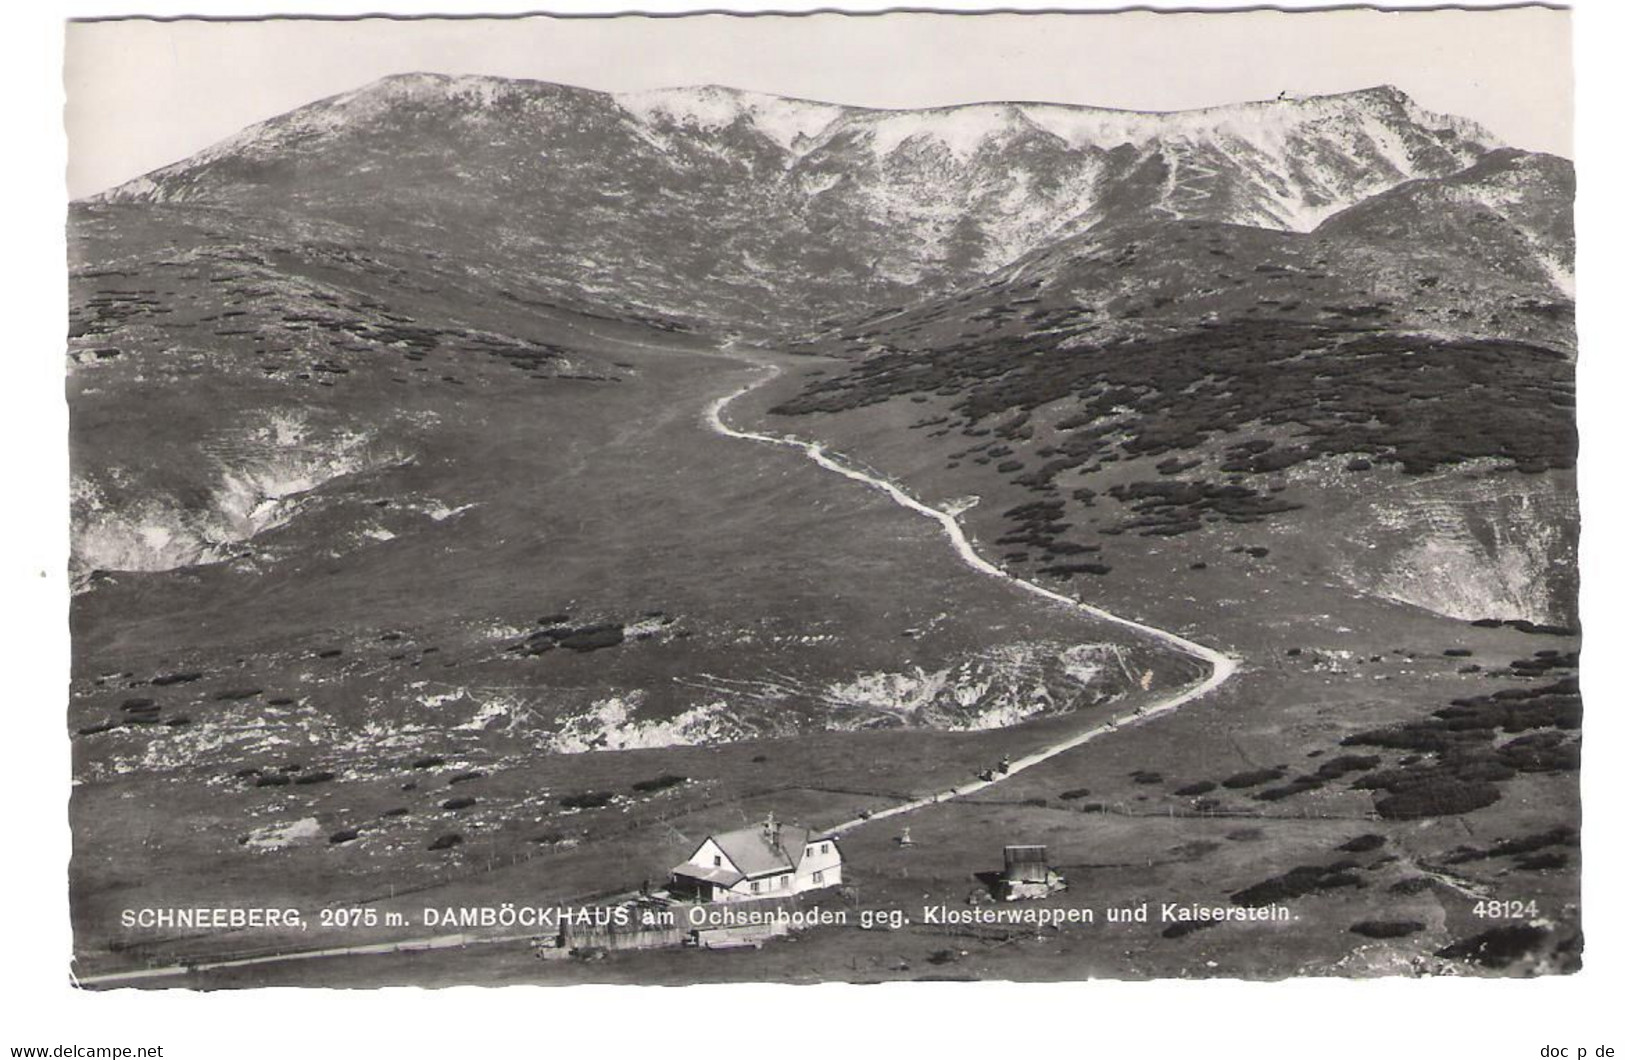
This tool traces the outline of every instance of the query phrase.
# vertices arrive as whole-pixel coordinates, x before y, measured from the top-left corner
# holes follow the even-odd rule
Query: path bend
[[[868,822],[906,814],[923,807],[973,794],[1124,726],[1168,714],[1213,692],[1235,673],[1239,664],[1236,658],[1172,632],[1109,612],[1010,574],[975,551],[956,516],[922,502],[891,481],[863,471],[829,454],[824,444],[732,427],[723,418],[724,409],[737,399],[769,383],[783,373],[779,365],[749,361],[765,369],[758,378],[712,401],[704,410],[709,428],[724,436],[799,450],[821,467],[887,494],[896,504],[937,521],[963,563],[982,573],[1005,580],[1030,593],[1114,625],[1133,630],[1199,660],[1210,669],[1207,678],[1092,728],[1043,747],[1010,763],[1010,768],[988,780],[978,780],[882,809],[829,828],[830,832],[845,832]]]

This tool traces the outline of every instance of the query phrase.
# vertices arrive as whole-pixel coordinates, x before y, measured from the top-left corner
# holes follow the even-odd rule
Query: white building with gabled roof
[[[708,836],[683,863],[670,871],[670,889],[673,896],[703,902],[724,902],[783,897],[841,884],[842,855],[835,835],[816,833],[798,825],[779,825],[770,814],[764,824]]]

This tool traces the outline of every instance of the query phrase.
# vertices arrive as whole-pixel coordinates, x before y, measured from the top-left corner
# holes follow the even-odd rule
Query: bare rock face
[[[1457,619],[1521,619],[1570,628],[1576,623],[1577,543],[1573,532],[1577,518],[1572,490],[1547,476],[1500,475],[1484,478],[1431,479],[1411,489],[1391,491],[1370,507],[1367,518],[1345,528],[1352,537],[1342,555],[1359,559],[1338,564],[1342,576],[1355,588]],[[1363,551],[1354,547],[1354,539],[1366,545]]]

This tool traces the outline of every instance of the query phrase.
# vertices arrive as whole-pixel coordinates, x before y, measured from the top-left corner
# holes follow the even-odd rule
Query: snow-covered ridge
[[[979,102],[919,109],[885,109],[842,105],[712,85],[658,89],[612,94],[540,81],[485,76],[415,73],[395,75],[254,124],[187,159],[105,193],[108,198],[151,198],[164,178],[229,156],[257,157],[296,141],[302,145],[400,108],[454,102],[473,117],[505,101],[546,109],[568,95],[614,102],[635,125],[716,132],[743,120],[787,153],[801,157],[847,132],[865,139],[880,156],[926,138],[941,144],[959,161],[972,157],[984,146],[1020,134],[1048,134],[1072,149],[1146,145],[1154,141],[1241,140],[1278,155],[1294,133],[1313,127],[1341,124],[1350,136],[1391,137],[1386,126],[1397,118],[1486,147],[1499,146],[1494,137],[1471,121],[1425,111],[1397,89],[1386,86],[1332,95],[1237,103],[1183,111],[1140,111],[1048,102]],[[1399,171],[1410,171],[1396,155]]]
[[[836,169],[861,176],[847,193],[865,199],[865,209],[894,229],[900,224],[921,251],[921,260],[878,266],[880,273],[905,283],[936,260],[963,217],[974,216],[985,230],[990,266],[1009,262],[1060,231],[1099,221],[1092,205],[1109,191],[1100,185],[1104,155],[1125,148],[1167,170],[1166,188],[1154,211],[1170,217],[1196,217],[1305,232],[1345,206],[1400,182],[1464,167],[1498,144],[1488,132],[1470,121],[1427,111],[1391,85],[1334,95],[1249,102],[1173,112],[1135,111],[1046,102],[987,102],[912,110],[851,107],[704,85],[614,96],[638,135],[659,147],[684,134],[707,135],[738,127],[752,128],[784,151],[783,166],[797,173],[808,196],[831,188]],[[1031,193],[1036,185],[1050,190],[1040,198]]]
[[[1249,139],[1288,134],[1312,125],[1341,121],[1365,124],[1401,117],[1430,130],[1445,130],[1488,145],[1497,142],[1485,129],[1468,120],[1424,110],[1403,92],[1389,85],[1351,92],[1238,103],[1180,111],[1132,111],[1048,103],[1019,104],[1023,116],[1073,145],[1127,143],[1139,145],[1152,138],[1195,138],[1229,136]]]
[[[693,88],[661,89],[617,94],[613,97],[618,105],[643,123],[669,122],[675,125],[713,131],[728,127],[743,118],[780,147],[793,152],[810,143],[846,114],[849,107],[711,86]]]
[[[715,131],[743,119],[784,148],[802,154],[846,131],[865,136],[882,156],[921,136],[942,143],[957,159],[969,158],[987,142],[1016,133],[1041,132],[1054,136],[1073,149],[1088,147],[1144,146],[1151,141],[1232,139],[1280,149],[1293,134],[1317,126],[1336,126],[1380,140],[1396,118],[1489,147],[1499,145],[1492,135],[1472,121],[1427,111],[1391,85],[1325,96],[1246,102],[1180,111],[1139,111],[1047,102],[980,102],[920,109],[886,109],[845,106],[709,85],[617,94],[614,101],[637,119]]]
[[[396,75],[261,123],[187,160],[113,190],[105,199],[143,201],[231,201],[265,184],[350,209],[348,174],[377,174],[396,142],[427,159],[440,159],[460,198],[516,197],[535,226],[559,204],[549,175],[590,172],[603,216],[630,219],[668,211],[682,224],[709,217],[724,235],[706,289],[827,283],[829,257],[862,261],[865,273],[892,285],[950,282],[1003,268],[1044,245],[1115,218],[1194,219],[1306,232],[1340,210],[1411,179],[1446,176],[1478,161],[1496,142],[1472,122],[1428,112],[1391,86],[1327,96],[1252,102],[1173,112],[1145,112],[1046,102],[982,102],[909,111],[856,107],[710,85],[613,94],[543,82],[479,76]],[[688,312],[695,294],[664,268],[616,270],[614,289],[660,291],[667,307]],[[625,255],[619,228],[608,225],[571,235],[557,253],[595,262]],[[803,248],[774,240],[774,231],[815,232]],[[621,172],[638,173],[636,185],[618,186]],[[824,221],[841,218],[838,238]]]

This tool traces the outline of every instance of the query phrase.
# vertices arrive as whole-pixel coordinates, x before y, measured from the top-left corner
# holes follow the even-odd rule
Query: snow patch
[[[488,728],[499,719],[516,716],[516,702],[505,697],[495,696],[482,701],[475,713],[469,719],[454,727],[462,731],[480,731]]]
[[[548,749],[556,753],[573,754],[599,750],[615,750],[722,743],[741,738],[749,733],[732,716],[727,701],[716,701],[696,706],[666,720],[637,721],[636,715],[646,699],[640,690],[595,701],[586,711],[563,719],[559,730],[546,740]]]
[[[289,823],[265,826],[250,833],[243,845],[257,850],[269,850],[282,849],[302,841],[315,839],[321,835],[322,830],[317,818],[307,817]]]
[[[312,491],[335,479],[400,462],[401,454],[376,447],[369,432],[318,433],[300,416],[276,412],[255,428],[211,441],[204,446],[219,476],[204,505],[188,505],[169,495],[144,496],[119,504],[111,502],[96,481],[77,477],[72,485],[72,566],[80,585],[91,570],[160,571],[230,559],[237,547],[270,529],[285,525],[298,514]],[[130,477],[117,467],[104,476],[110,485]]]
[[[1045,643],[1003,645],[934,671],[917,666],[907,671],[864,673],[850,680],[828,685],[823,698],[828,706],[852,716],[836,722],[838,728],[861,727],[886,718],[909,725],[960,731],[976,731],[1010,726],[1040,714],[1069,712],[1087,692],[1119,649],[1109,644],[1084,644],[1067,647]]]
[[[990,140],[1011,134],[1027,124],[1019,108],[1002,104],[969,106],[926,111],[892,112],[866,117],[863,123],[868,126],[869,142],[879,156],[888,156],[905,144],[931,140],[945,147],[957,162],[962,163],[974,157]]]
[[[844,115],[846,108],[835,105],[710,86],[663,89],[614,94],[616,103],[644,124],[664,122],[714,133],[743,119],[763,135],[788,152],[795,154],[812,145],[817,137]]]
[[[466,504],[453,508],[437,501],[433,506],[425,509],[424,512],[432,521],[441,522],[477,507],[472,503]]]

